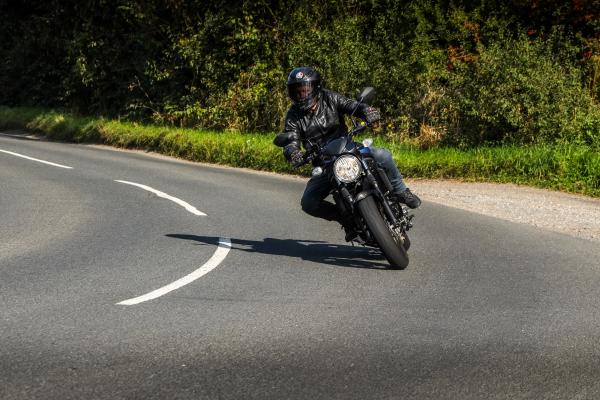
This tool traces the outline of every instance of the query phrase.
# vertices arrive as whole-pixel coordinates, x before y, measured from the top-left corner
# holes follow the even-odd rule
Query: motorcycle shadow
[[[232,250],[297,258],[307,261],[344,267],[374,269],[380,269],[389,267],[383,254],[377,249],[359,246],[333,244],[322,241],[266,238],[260,241],[231,238]],[[167,237],[192,241],[202,244],[218,246],[219,237],[193,235],[189,234],[166,234]]]

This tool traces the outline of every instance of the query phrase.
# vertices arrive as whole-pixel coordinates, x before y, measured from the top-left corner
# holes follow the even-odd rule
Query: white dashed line
[[[38,162],[57,167],[62,168],[68,169],[72,169],[72,167],[46,161],[27,156],[20,154],[0,149],[0,152],[8,154],[26,159]]]
[[[115,304],[122,305],[133,305],[160,297],[161,296],[188,284],[196,280],[216,268],[225,258],[231,248],[231,240],[228,238],[219,238],[219,246],[213,255],[203,266],[189,274],[172,283],[162,287],[144,295],[123,301]]]
[[[145,185],[127,181],[121,180],[114,180],[117,182],[135,186],[156,194],[159,197],[164,198],[170,200],[183,207],[192,214],[200,216],[206,216],[206,214],[198,210],[194,207],[188,203],[175,197],[169,195],[163,192],[157,190]]]

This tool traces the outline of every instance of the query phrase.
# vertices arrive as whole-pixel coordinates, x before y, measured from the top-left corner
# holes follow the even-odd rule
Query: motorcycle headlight
[[[345,155],[338,158],[334,163],[333,167],[333,171],[337,179],[345,183],[349,183],[354,181],[358,179],[360,175],[361,169],[360,162],[357,157],[349,155]]]

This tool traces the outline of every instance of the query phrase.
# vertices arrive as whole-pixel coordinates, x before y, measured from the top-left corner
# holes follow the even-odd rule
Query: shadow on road
[[[379,250],[360,246],[341,245],[333,244],[321,241],[266,238],[260,241],[237,239],[231,239],[232,249],[248,252],[300,258],[307,261],[344,267],[377,269],[389,267],[384,256]],[[219,237],[201,236],[186,234],[166,234],[167,237],[192,241],[202,244],[213,245],[218,245]]]

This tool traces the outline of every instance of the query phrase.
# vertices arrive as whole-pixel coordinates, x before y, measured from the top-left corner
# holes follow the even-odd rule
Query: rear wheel
[[[405,269],[409,263],[409,259],[406,251],[404,247],[401,243],[397,243],[392,232],[385,219],[378,208],[375,200],[371,195],[361,200],[357,205],[368,227],[379,246],[389,262],[392,269]]]

